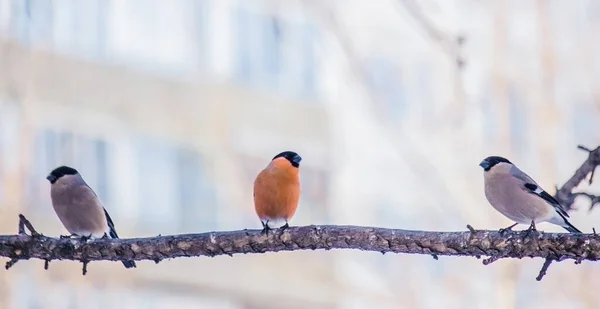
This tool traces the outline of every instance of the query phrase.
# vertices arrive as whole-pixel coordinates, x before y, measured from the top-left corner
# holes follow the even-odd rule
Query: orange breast
[[[298,174],[298,169],[291,166],[287,166],[273,162],[269,166],[259,173],[254,183],[254,201],[256,213],[261,220],[266,218],[273,219],[283,219],[288,220],[294,215],[298,205],[300,192],[300,186]]]

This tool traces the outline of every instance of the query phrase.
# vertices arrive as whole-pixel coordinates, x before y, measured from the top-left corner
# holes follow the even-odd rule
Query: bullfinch
[[[503,232],[509,230],[518,224],[526,224],[530,225],[528,231],[536,230],[535,222],[548,222],[560,226],[572,233],[582,233],[567,220],[569,216],[556,199],[545,191],[530,177],[519,169],[507,159],[499,156],[491,156],[482,160],[479,165],[484,169],[484,179],[485,195],[490,204],[498,211],[516,223],[499,231]]]
[[[255,210],[263,226],[263,233],[268,233],[268,229],[273,229],[279,227],[283,230],[289,226],[288,222],[295,213],[299,202],[300,193],[299,166],[302,159],[298,154],[292,151],[285,151],[276,155],[266,167],[257,176],[254,182],[254,198]]]
[[[53,170],[46,178],[50,182],[51,186],[50,194],[53,207],[60,220],[71,236],[78,236],[84,238],[94,237],[95,238],[103,238],[109,236],[114,239],[119,239],[111,218],[96,194],[87,184],[76,169],[66,166],[60,166]],[[137,267],[133,260],[123,261],[124,266],[127,268]]]

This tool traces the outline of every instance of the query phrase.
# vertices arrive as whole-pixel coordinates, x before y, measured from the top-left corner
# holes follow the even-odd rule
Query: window
[[[316,28],[311,25],[305,27],[301,27],[300,34],[300,48],[302,55],[303,63],[300,75],[301,87],[301,95],[308,98],[313,98],[316,93],[316,72],[315,70],[317,65],[316,60]]]
[[[12,0],[11,29],[12,35],[18,39],[23,43],[41,45],[49,45],[52,41],[53,22],[54,0]]]
[[[235,77],[237,81],[246,83],[251,81],[254,79],[253,72],[254,56],[253,56],[255,49],[253,43],[256,39],[255,31],[251,14],[249,11],[242,9],[237,9],[233,11],[234,17],[235,41],[236,50],[235,69]]]
[[[218,228],[218,207],[214,188],[210,179],[207,174],[205,166],[209,166],[203,160],[199,153],[188,149],[180,148],[177,152],[176,163],[177,167],[178,191],[178,200],[180,208],[180,227],[186,232],[193,232],[199,229],[206,230],[214,230]]]
[[[317,29],[312,23],[291,21],[267,14],[258,13],[242,8],[236,8],[233,12],[233,21],[235,52],[234,78],[237,82],[246,83],[267,90],[278,89],[284,94],[289,94],[295,97],[304,97],[313,98],[316,92],[316,47]]]
[[[11,14],[10,8],[12,3],[9,1],[0,1],[0,37],[4,37],[8,32],[11,15],[10,12]]]
[[[201,22],[196,19],[208,15],[197,13],[206,6],[208,1],[172,1],[166,6],[163,1],[155,0],[131,0],[127,1],[112,1],[109,6],[110,22],[108,26],[107,41],[107,47],[108,51],[116,62],[142,70],[163,75],[179,76],[194,69],[194,61],[199,60],[198,48],[203,42],[197,37],[199,30],[195,27]],[[203,33],[206,29],[200,29]]]
[[[403,86],[399,70],[395,64],[388,60],[381,58],[376,58],[368,61],[368,75],[367,75],[369,86],[378,94],[381,99],[385,102],[383,108],[384,113],[389,115],[392,121],[396,121],[402,118],[406,114],[407,103]]]
[[[278,81],[280,76],[282,62],[282,42],[280,37],[281,33],[281,27],[282,21],[275,17],[269,16],[260,16],[257,20],[261,26],[262,42],[262,58],[260,62],[263,66],[264,74],[263,82],[266,87],[274,85],[278,85]]]
[[[286,52],[285,69],[283,77],[287,90],[291,92],[294,96],[310,99],[314,98],[316,91],[316,51],[317,33],[316,28],[313,24],[305,22],[287,22],[283,28],[282,35],[287,46]]]
[[[94,140],[94,152],[96,172],[96,191],[102,198],[105,203],[109,203],[112,199],[111,198],[108,183],[110,176],[119,176],[114,173],[109,173],[109,168],[107,159],[108,155],[108,146],[106,142],[102,140]]]
[[[93,59],[103,56],[104,52],[107,28],[106,27],[108,8],[109,2],[104,0],[89,0],[85,1],[71,0],[62,0],[57,3],[57,8],[54,22],[55,34],[54,42],[56,47],[59,51]]]
[[[137,166],[139,195],[139,212],[140,227],[153,232],[159,230],[164,234],[176,232],[179,215],[179,208],[175,205],[177,190],[175,158],[176,158],[176,149],[169,143],[156,139],[144,137],[139,137],[137,145],[137,154],[138,162]]]
[[[192,14],[191,17],[194,30],[192,31],[194,37],[196,54],[192,56],[195,58],[195,64],[207,68],[211,61],[212,61],[209,47],[207,46],[211,39],[209,35],[216,32],[210,32],[211,15],[209,9],[210,1],[192,1],[191,5],[193,6],[191,10]]]

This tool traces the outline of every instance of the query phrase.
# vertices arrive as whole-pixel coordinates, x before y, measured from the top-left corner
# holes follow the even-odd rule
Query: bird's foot
[[[269,230],[271,230],[271,229],[268,225],[268,221],[264,222],[261,221],[261,222],[263,226],[263,230],[262,228],[261,234],[264,234],[268,236]]]
[[[285,229],[289,228],[289,225],[287,221],[286,222],[283,226],[282,225],[279,229],[279,231],[283,232]]]
[[[519,223],[513,223],[515,224],[508,226],[510,227],[502,228],[499,230],[500,235],[504,235],[504,233],[508,231],[512,231],[512,228],[516,226]]]
[[[537,233],[537,228],[536,230],[535,222],[532,220],[530,227],[526,230],[525,235],[525,237],[529,237],[532,233]]]
[[[100,238],[103,239],[109,239],[109,237],[107,233],[103,233],[105,234]]]
[[[89,236],[82,235],[84,236],[80,236],[80,240],[83,242],[86,242],[91,239],[91,235]]]

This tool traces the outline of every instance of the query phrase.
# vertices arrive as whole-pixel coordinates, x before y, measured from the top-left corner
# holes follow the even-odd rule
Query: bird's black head
[[[505,163],[512,164],[510,161],[503,157],[497,156],[489,156],[481,161],[479,165],[480,166],[485,170],[483,171],[488,171],[494,166],[500,163]]]
[[[292,151],[284,151],[275,156],[272,160],[274,160],[281,157],[287,159],[294,167],[298,168],[300,163],[302,159],[298,154]]]
[[[79,173],[76,169],[66,166],[61,166],[56,168],[45,178],[52,184],[54,184],[57,180],[66,175],[75,175]]]

